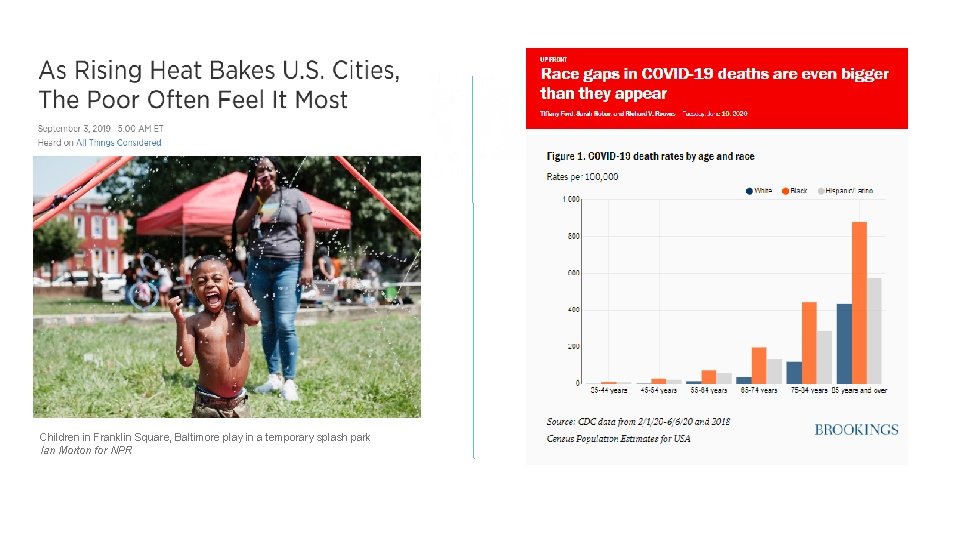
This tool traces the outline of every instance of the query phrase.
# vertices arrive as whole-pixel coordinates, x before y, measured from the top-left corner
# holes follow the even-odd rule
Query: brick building
[[[81,242],[73,257],[63,261],[45,264],[40,268],[34,270],[34,276],[52,280],[68,270],[92,270],[96,275],[102,273],[120,273],[134,257],[123,252],[123,236],[127,229],[127,219],[123,214],[109,211],[105,206],[107,199],[106,195],[88,194],[60,212],[53,220],[69,220],[76,229]],[[39,196],[34,199],[35,204],[44,197]]]

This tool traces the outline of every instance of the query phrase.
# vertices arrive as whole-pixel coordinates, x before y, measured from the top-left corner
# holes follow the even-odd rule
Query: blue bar
[[[802,362],[786,362],[787,374],[787,384],[802,384]]]
[[[836,363],[837,375],[836,380],[838,384],[852,384],[852,304],[837,304],[837,319],[836,342],[837,346]]]
[[[686,381],[686,384],[702,384],[701,381]]]
[[[752,384],[752,377],[749,376],[745,377],[738,377],[740,376],[736,377],[736,384]]]

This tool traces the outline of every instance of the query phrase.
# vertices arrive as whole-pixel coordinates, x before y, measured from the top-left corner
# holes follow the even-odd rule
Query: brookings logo
[[[898,424],[823,424],[815,424],[815,436],[896,436],[900,433]]]

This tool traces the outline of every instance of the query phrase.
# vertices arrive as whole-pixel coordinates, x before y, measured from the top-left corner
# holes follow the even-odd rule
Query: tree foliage
[[[398,255],[408,259],[419,250],[420,242],[388,209],[355,179],[334,159],[327,157],[311,157],[305,159],[296,180],[297,187],[306,192],[351,211],[353,227],[350,234],[354,250],[382,258]],[[419,227],[421,216],[420,168],[421,162],[419,157],[388,157],[344,156],[347,160],[369,181],[404,215],[414,224]]]
[[[281,166],[296,188],[352,212],[352,230],[317,234],[318,242],[331,248],[332,252],[348,257],[370,255],[378,257],[389,267],[399,268],[408,263],[420,249],[420,241],[370,193],[353,178],[337,161],[330,157],[280,157]],[[110,195],[108,206],[111,210],[125,212],[132,222],[186,191],[235,171],[246,172],[247,156],[228,157],[137,157],[118,176],[108,180],[97,189]],[[421,161],[419,157],[346,156],[347,160],[415,225],[420,226],[420,197]],[[181,239],[177,237],[137,236],[131,232],[125,235],[124,250],[130,254],[140,248],[163,259],[177,260],[181,256]],[[226,249],[223,240],[215,238],[187,238],[187,251],[198,248],[207,253]]]
[[[65,260],[72,256],[80,245],[80,241],[75,228],[68,220],[52,219],[33,232],[33,264],[35,269],[45,263]]]

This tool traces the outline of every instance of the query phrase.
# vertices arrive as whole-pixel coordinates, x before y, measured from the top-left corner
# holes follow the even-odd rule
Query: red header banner
[[[540,49],[527,49],[527,129],[907,129],[907,49]]]

